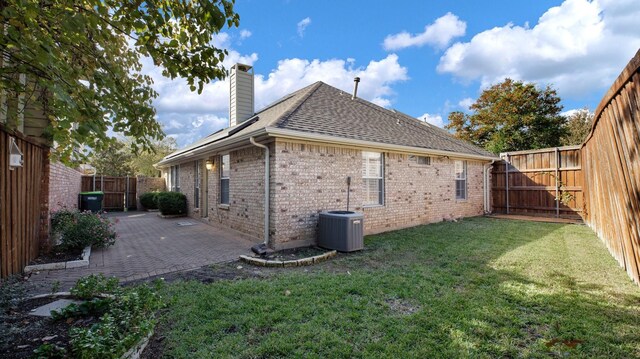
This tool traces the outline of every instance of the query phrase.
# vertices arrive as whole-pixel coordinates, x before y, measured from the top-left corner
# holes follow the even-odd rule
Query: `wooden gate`
[[[48,236],[46,224],[46,203],[48,183],[48,149],[17,133],[8,133],[0,124],[0,278],[16,273],[20,273],[27,264],[38,255],[41,235]],[[23,166],[11,170],[9,164],[9,144],[13,140],[23,155]],[[41,217],[44,204],[44,218]]]
[[[494,213],[518,214],[570,218],[579,218],[584,206],[583,189],[583,178],[580,146],[565,147],[513,152],[500,154],[503,161],[494,163],[492,170],[492,204]]]
[[[103,210],[115,210],[136,209],[136,190],[137,182],[136,177],[124,177],[102,176],[83,176],[81,190],[83,191],[100,191],[104,192],[103,205]]]

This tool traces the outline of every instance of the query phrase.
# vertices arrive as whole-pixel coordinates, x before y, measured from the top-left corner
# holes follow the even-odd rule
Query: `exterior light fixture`
[[[209,159],[207,159],[205,165],[207,170],[212,170],[213,166],[213,162]]]

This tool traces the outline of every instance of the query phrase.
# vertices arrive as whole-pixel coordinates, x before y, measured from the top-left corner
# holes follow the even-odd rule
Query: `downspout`
[[[489,213],[490,211],[490,198],[489,175],[489,171],[493,164],[494,164],[495,160],[492,160],[491,162],[484,165],[483,167],[483,171],[484,193],[484,210],[485,214]]]
[[[265,247],[265,251],[268,246],[269,236],[269,209],[270,181],[270,176],[269,178],[270,170],[270,152],[268,146],[255,142],[254,137],[249,137],[250,143],[265,150],[265,163],[264,186],[265,190],[264,194],[265,198],[264,203],[264,240],[263,244]]]

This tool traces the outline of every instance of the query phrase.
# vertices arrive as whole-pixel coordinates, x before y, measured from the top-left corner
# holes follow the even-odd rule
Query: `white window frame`
[[[180,192],[180,178],[179,180],[180,172],[180,165],[175,165],[170,167],[170,191],[175,192]]]
[[[230,169],[231,171],[230,164],[230,154],[220,155],[220,205],[227,206],[230,204]],[[227,181],[227,195],[226,202],[223,201],[223,181]],[[225,170],[224,166],[225,162],[225,157],[227,160],[227,167],[228,165],[226,176],[225,175]]]
[[[363,206],[367,207],[384,206],[385,189],[384,186],[384,153],[380,152],[366,151],[362,151],[362,167],[363,189],[364,196],[363,201]],[[378,193],[378,200],[374,202],[366,200],[370,197],[368,193],[369,189],[368,183],[373,181],[377,181],[379,190]],[[379,157],[379,169],[374,173],[369,172],[369,160],[375,157]]]
[[[455,180],[455,196],[456,200],[462,201],[466,201],[468,197],[467,172],[467,160],[456,160],[454,164]],[[460,194],[458,183],[463,183],[464,194]]]

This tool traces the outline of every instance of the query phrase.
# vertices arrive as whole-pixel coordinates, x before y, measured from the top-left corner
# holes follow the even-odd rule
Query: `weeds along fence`
[[[47,219],[48,183],[48,148],[19,134],[7,130],[0,124],[0,278],[4,278],[11,274],[20,273],[27,263],[38,256],[40,241],[48,235]],[[10,168],[9,156],[10,146],[13,142],[22,153],[24,161],[22,167]]]
[[[586,202],[584,220],[604,242],[611,253],[636,283],[640,285],[640,51],[638,51],[609,89],[597,108],[591,132],[582,146],[582,164],[585,176],[585,196]]]
[[[499,156],[504,160],[493,164],[492,173],[492,211],[496,213],[515,214],[569,218],[579,218],[584,206],[583,189],[583,173],[581,165],[581,155],[580,146],[563,147],[503,153]]]

